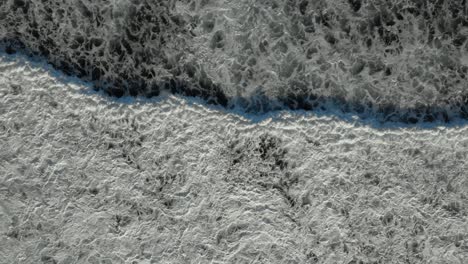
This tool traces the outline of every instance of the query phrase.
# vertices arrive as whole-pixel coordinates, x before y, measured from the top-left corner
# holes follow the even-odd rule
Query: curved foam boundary
[[[468,118],[468,95],[465,76],[468,69],[464,62],[468,29],[466,10],[449,3],[424,3],[410,1],[412,5],[403,6],[397,1],[378,2],[366,1],[304,1],[289,3],[260,1],[253,6],[245,1],[223,1],[217,4],[204,1],[131,1],[127,0],[71,1],[36,1],[10,0],[0,4],[0,37],[8,53],[18,50],[45,57],[53,65],[64,72],[92,82],[96,88],[118,97],[129,95],[157,96],[163,91],[202,98],[208,102],[229,108],[240,107],[249,112],[264,112],[282,109],[307,110],[324,109],[331,105],[344,111],[364,116],[372,115],[384,121],[396,121],[409,123],[441,121],[445,122],[458,118]],[[407,25],[420,21],[428,25],[417,25],[418,29],[413,29]],[[233,7],[229,12],[221,8],[221,4]],[[248,26],[255,22],[257,27]]]

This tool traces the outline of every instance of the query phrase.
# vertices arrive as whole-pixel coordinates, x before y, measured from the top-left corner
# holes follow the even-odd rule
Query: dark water
[[[120,97],[125,95],[158,96],[162,90],[205,99],[208,103],[222,105],[229,108],[239,106],[250,112],[265,112],[284,108],[310,110],[334,107],[363,116],[371,115],[385,121],[420,122],[449,121],[455,118],[468,118],[468,96],[466,76],[468,69],[468,19],[466,1],[362,1],[358,0],[250,1],[174,1],[98,0],[33,1],[11,0],[0,2],[0,35],[7,53],[21,51],[46,57],[49,62],[64,72],[94,83],[95,89],[103,89],[110,95]]]

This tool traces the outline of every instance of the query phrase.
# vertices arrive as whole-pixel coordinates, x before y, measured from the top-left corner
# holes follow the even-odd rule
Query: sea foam
[[[459,1],[378,1],[354,0],[255,1],[241,0],[207,1],[203,0],[183,1],[118,0],[38,1],[9,0],[0,2],[0,37],[7,51],[14,53],[17,49],[46,57],[51,64],[65,72],[92,82],[96,88],[115,96],[133,95],[156,96],[163,90],[183,95],[200,97],[211,103],[231,107],[240,107],[250,112],[264,112],[283,108],[308,110],[325,109],[330,105],[363,116],[370,114],[381,119],[413,123],[421,121],[449,120],[468,117],[468,97],[466,77],[468,70],[468,49],[466,43],[468,32],[467,6]]]

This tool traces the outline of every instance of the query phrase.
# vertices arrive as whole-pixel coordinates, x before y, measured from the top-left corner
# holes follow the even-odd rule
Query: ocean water
[[[114,98],[93,90],[92,84],[65,75],[42,60],[33,60],[28,56],[1,54],[0,62],[0,263],[291,263],[466,263],[468,255],[467,189],[468,128],[463,122],[449,125],[442,123],[433,126],[394,124],[383,127],[377,118],[367,123],[324,113],[281,111],[260,116],[209,105],[204,101],[169,94],[148,99],[131,97]]]
[[[0,0],[0,33],[3,51],[0,55],[0,263],[133,263],[463,263],[468,262],[468,128],[465,113],[465,8],[463,1],[246,1],[163,1],[84,1],[40,1]]]
[[[125,0],[35,1],[10,0],[0,3],[0,37],[11,53],[19,49],[46,57],[51,64],[65,72],[93,82],[97,89],[102,89],[115,96],[133,95],[156,96],[164,91],[202,98],[209,103],[222,105],[229,108],[241,107],[248,112],[260,113],[287,108],[305,110],[335,108],[362,116],[372,115],[384,121],[419,122],[446,121],[468,117],[466,83],[468,64],[466,39],[468,31],[467,8],[463,1],[368,1],[364,0],[314,1],[254,1],[250,0],[136,1]]]

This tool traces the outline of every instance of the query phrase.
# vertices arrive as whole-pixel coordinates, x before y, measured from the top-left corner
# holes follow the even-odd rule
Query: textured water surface
[[[369,114],[382,120],[400,121],[408,123],[442,121],[468,117],[467,68],[468,11],[465,1],[415,0],[405,1],[331,0],[275,1],[229,0],[189,0],[171,1],[89,0],[37,1],[9,0],[0,2],[0,37],[9,53],[19,49],[46,57],[53,65],[65,72],[94,82],[95,87],[116,96],[131,95],[157,96],[162,90],[202,98],[210,103],[230,107],[240,107],[250,112],[265,112],[276,109],[326,109],[330,106],[365,117]]]
[[[123,98],[116,100],[91,91],[89,86],[55,71],[49,66],[18,56],[1,56],[0,62],[0,263],[305,263],[466,263],[468,255],[467,189],[468,128],[464,126],[421,128],[377,128],[344,121],[332,116],[304,115],[283,111],[255,122],[248,117],[173,96],[150,100]]]
[[[468,263],[468,98],[466,76],[468,68],[468,15],[465,1],[275,0],[30,0],[0,0],[0,106],[0,263],[108,264],[113,263],[332,263],[355,264],[388,263]]]

